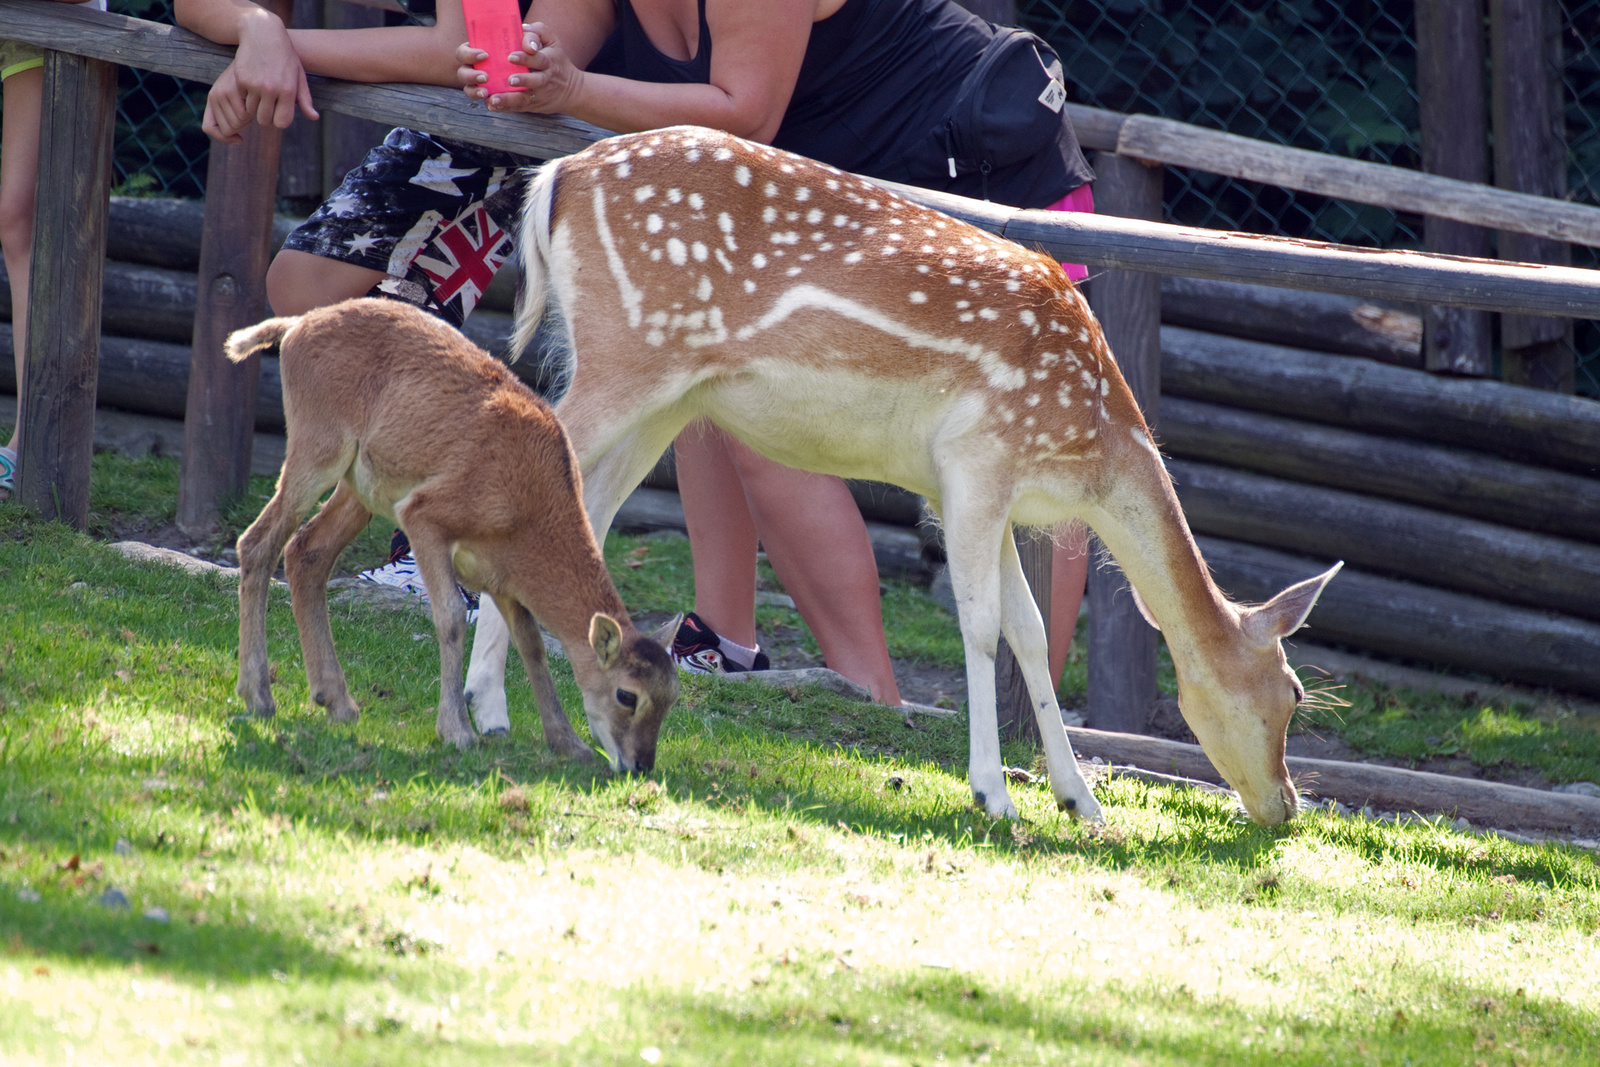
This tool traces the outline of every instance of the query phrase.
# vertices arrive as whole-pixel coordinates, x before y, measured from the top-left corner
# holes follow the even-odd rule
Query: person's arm
[[[181,26],[217,43],[237,46],[236,57],[210,90],[202,126],[209,137],[229,143],[239,143],[241,131],[253,122],[285,128],[292,123],[297,105],[309,118],[317,119],[305,72],[282,20],[274,13],[248,0],[175,0],[174,19]]]
[[[818,0],[706,0],[706,18],[714,43],[708,84],[661,84],[587,73],[583,70],[612,27],[611,5],[605,0],[536,0],[531,7],[527,51],[513,53],[512,60],[530,68],[530,73],[511,77],[526,90],[488,97],[490,110],[566,114],[616,132],[627,132],[678,124],[704,125],[760,141],[770,141],[777,131],[794,90]],[[465,46],[457,52],[461,82],[475,99],[485,99],[469,64],[483,55]]]

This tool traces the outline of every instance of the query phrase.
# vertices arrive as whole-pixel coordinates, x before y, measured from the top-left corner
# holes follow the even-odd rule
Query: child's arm
[[[177,24],[217,43],[237,45],[237,56],[210,90],[202,126],[207,135],[223,142],[239,143],[241,131],[253,122],[285,128],[293,121],[296,105],[312,120],[319,117],[313,104],[304,69],[280,17],[248,0],[176,0],[174,12]]]
[[[317,118],[305,76],[310,73],[354,81],[397,81],[457,85],[454,50],[467,37],[459,0],[438,0],[435,25],[331,30],[287,30],[279,17],[249,0],[176,0],[175,14],[178,24],[218,43],[238,45],[237,57],[210,91],[203,127],[210,137],[236,143],[240,132],[253,121],[285,128],[292,122],[296,105],[310,118]]]

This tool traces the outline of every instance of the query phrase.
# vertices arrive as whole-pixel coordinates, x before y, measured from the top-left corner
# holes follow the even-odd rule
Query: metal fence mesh
[[[1411,0],[1018,0],[1020,22],[1053,42],[1066,62],[1076,102],[1119,111],[1152,114],[1287,145],[1413,168],[1419,165],[1414,11]],[[1421,220],[1411,215],[1170,167],[1166,181],[1167,217],[1188,224],[1393,248],[1421,247]],[[119,192],[203,196],[207,145],[199,127],[206,87],[124,67],[116,145]],[[1561,0],[1571,198],[1600,206],[1600,0]],[[1577,323],[1578,391],[1600,398],[1600,328],[1588,321]],[[110,0],[112,11],[171,22],[171,0]],[[1600,266],[1597,250],[1573,247],[1576,265]]]

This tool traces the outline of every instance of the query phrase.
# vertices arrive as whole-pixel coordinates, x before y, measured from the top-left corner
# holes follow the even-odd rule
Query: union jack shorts
[[[460,328],[513,250],[513,233],[527,179],[522,169],[534,162],[522,156],[397,128],[344,178],[339,188],[286,240],[285,247],[383,272],[389,276],[372,293],[411,302]]]

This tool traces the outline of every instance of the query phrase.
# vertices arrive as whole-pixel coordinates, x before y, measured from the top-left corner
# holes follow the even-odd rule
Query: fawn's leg
[[[1049,665],[1047,639],[1040,613],[1029,589],[1013,537],[1009,532],[1002,542],[1000,564],[1000,627],[1023,673],[1045,751],[1050,784],[1059,809],[1092,821],[1102,821],[1100,807],[1082,776],[1063,726]]]
[[[290,542],[284,559],[312,700],[327,709],[331,719],[341,722],[355,722],[359,717],[359,706],[351,699],[333,642],[327,611],[327,582],[338,556],[367,524],[371,515],[346,482],[340,482],[331,498]]]
[[[565,713],[549,670],[543,639],[535,619],[521,604],[509,598],[498,600],[501,612],[510,621],[510,631],[533,688],[546,742],[553,752],[579,761],[588,761],[594,758],[592,747],[578,734]]]
[[[239,669],[236,691],[251,712],[262,718],[275,715],[276,706],[271,692],[267,642],[265,627],[269,587],[278,559],[305,512],[296,513],[295,503],[288,498],[285,478],[280,477],[279,487],[259,516],[242,534],[237,543],[240,572],[239,601],[240,606]]]
[[[468,716],[463,681],[465,655],[466,603],[457,590],[457,578],[451,561],[449,540],[429,521],[424,508],[412,506],[399,516],[428,590],[439,645],[441,677],[436,732],[441,741],[464,750],[476,743],[477,734]],[[416,493],[412,499],[417,500],[422,494]]]

